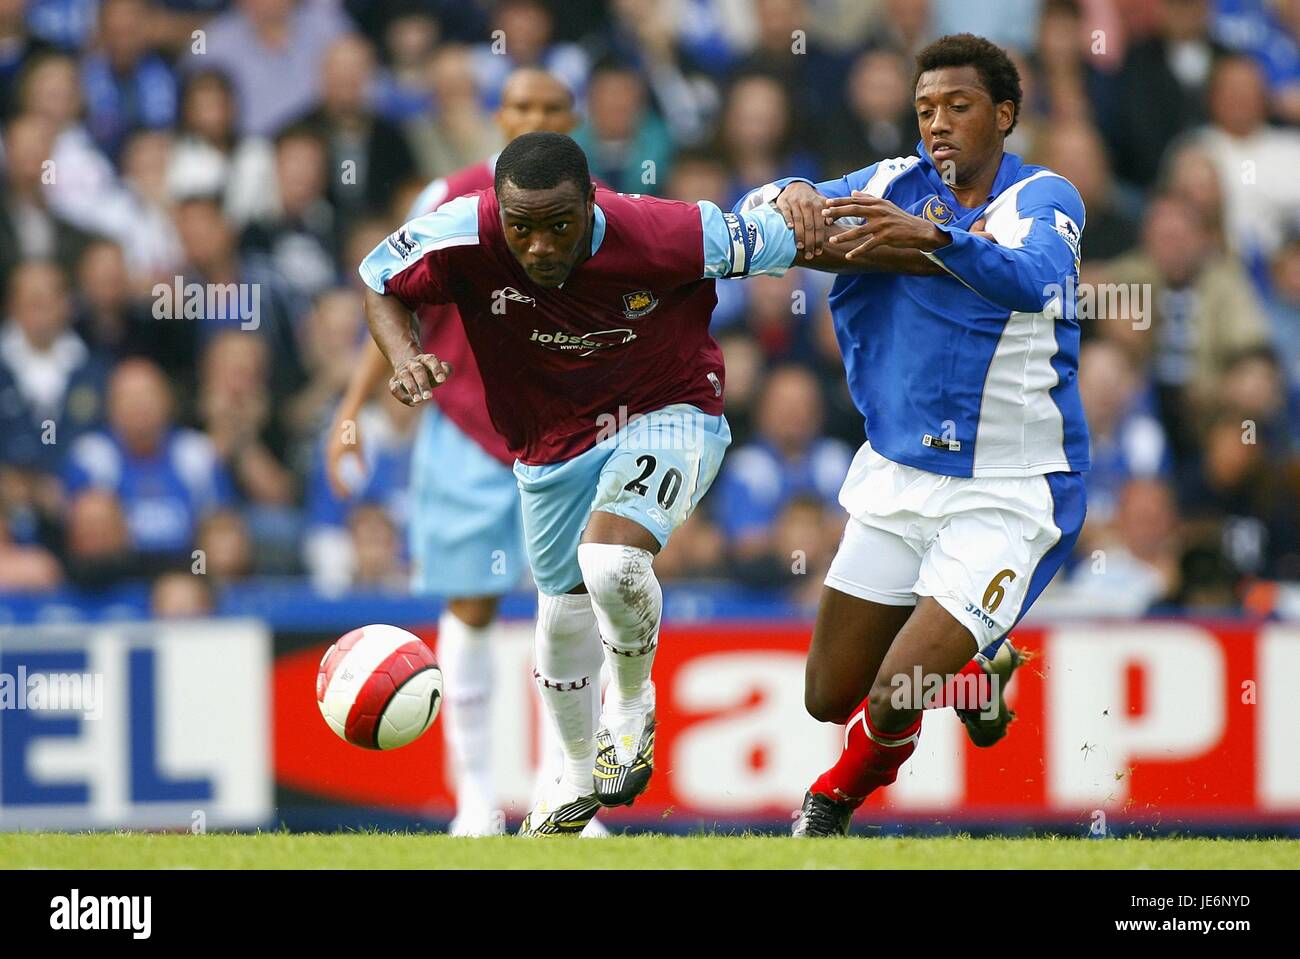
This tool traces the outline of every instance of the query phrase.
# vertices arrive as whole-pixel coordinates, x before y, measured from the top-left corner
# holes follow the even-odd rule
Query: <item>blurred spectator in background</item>
[[[819,168],[812,156],[795,136],[789,98],[783,85],[773,76],[754,73],[742,75],[735,80],[728,92],[720,129],[719,152],[727,159],[733,178],[728,208],[748,191],[780,177],[800,176],[813,180],[818,178]]]
[[[790,270],[780,277],[768,276],[749,279],[747,289],[747,308],[744,319],[745,329],[757,344],[767,364],[792,361],[806,361],[811,358],[815,348],[813,344],[814,328],[808,321],[808,313],[817,308],[819,296],[824,296],[824,290],[814,282],[812,277],[805,270]]]
[[[487,111],[483,109],[474,75],[472,52],[465,46],[446,46],[438,50],[428,62],[429,82],[434,94],[434,106],[431,113],[412,118],[407,124],[407,134],[414,150],[421,174],[426,179],[433,179],[478,162],[501,147],[500,134]]]
[[[305,302],[334,284],[336,279],[337,212],[327,196],[330,172],[328,148],[317,127],[304,122],[288,126],[278,134],[275,144],[275,189],[278,202],[275,211],[247,226],[239,240],[242,254],[262,261],[279,276],[287,279],[297,296]]]
[[[237,511],[227,509],[210,512],[200,523],[196,536],[196,545],[202,560],[201,573],[207,576],[214,585],[225,586],[246,578],[254,571],[254,548],[246,523]]]
[[[74,58],[61,54],[51,54],[33,60],[24,75],[20,90],[21,110],[46,119],[54,128],[54,143],[44,159],[50,160],[43,182],[48,203],[61,216],[85,230],[116,235],[124,226],[122,189],[112,161],[100,150],[83,123],[83,104],[78,68]]]
[[[747,444],[753,435],[756,405],[764,370],[763,354],[756,342],[742,331],[737,330],[718,337],[723,352],[726,375],[726,389],[724,393],[724,411],[732,432],[732,450],[737,449]]]
[[[133,352],[149,353],[154,323],[146,306],[132,294],[124,256],[120,247],[111,240],[97,240],[87,247],[76,265],[76,331],[101,360],[110,361]]]
[[[807,21],[809,34],[829,49],[839,52],[860,50],[868,37],[874,21],[878,18],[882,5],[881,0],[816,0],[805,7],[805,17]]]
[[[1118,98],[1110,145],[1118,176],[1143,189],[1154,183],[1165,147],[1181,133],[1203,123],[1206,117],[1206,96],[1214,59],[1228,52],[1209,38],[1209,0],[1157,0],[1156,8],[1161,12],[1158,33],[1129,47],[1116,81],[1125,94]]]
[[[274,195],[266,186],[274,176],[274,155],[270,142],[262,137],[240,135],[235,96],[229,78],[218,70],[196,70],[187,77],[182,88],[179,127],[169,163],[168,182],[170,193],[177,201],[198,197],[221,196],[223,209],[236,225],[242,225],[273,209]]]
[[[397,186],[416,175],[415,161],[403,131],[397,125],[374,113],[372,99],[375,83],[374,53],[361,35],[351,34],[337,40],[327,52],[322,65],[321,105],[305,117],[305,122],[322,130],[328,150],[326,186],[329,197],[340,217],[350,217],[383,209]]]
[[[930,0],[884,0],[879,5],[877,15],[869,36],[868,47],[889,47],[900,50],[910,61],[928,43],[940,35],[934,31]]]
[[[255,330],[270,346],[276,375],[272,386],[277,396],[289,395],[302,383],[303,377],[294,329],[301,298],[296,296],[283,277],[264,263],[242,258],[237,251],[234,232],[214,198],[192,198],[177,205],[176,222],[185,262],[178,279],[187,288],[204,294],[198,317],[180,312],[173,296],[173,312],[169,315],[175,353],[172,362],[183,371],[197,370],[197,355],[205,342],[220,331],[234,329]]]
[[[1300,132],[1268,126],[1267,91],[1262,73],[1252,59],[1242,56],[1223,58],[1213,70],[1209,100],[1212,124],[1197,135],[1196,142],[1217,166],[1224,199],[1225,224],[1231,246],[1249,263],[1265,262],[1275,252],[1285,235],[1300,224]]]
[[[886,158],[911,155],[920,137],[913,105],[913,90],[910,63],[901,53],[886,47],[865,52],[854,62],[848,80],[848,122],[826,127],[819,132],[823,156],[829,158],[822,167],[823,178],[831,179]]]
[[[1282,454],[1291,453],[1292,437],[1296,428],[1287,415],[1287,393],[1285,376],[1277,356],[1269,346],[1261,344],[1244,350],[1231,357],[1226,364],[1218,397],[1219,403],[1238,412],[1273,449]]]
[[[56,470],[64,448],[102,420],[105,371],[101,358],[93,356],[82,339],[71,328],[72,306],[65,277],[59,268],[49,262],[29,261],[14,271],[9,288],[4,324],[0,329],[0,451],[4,462],[49,472]]]
[[[35,57],[50,50],[49,44],[31,34],[27,27],[24,15],[28,0],[0,0],[0,121],[7,121],[15,111],[17,99],[16,94],[17,82],[29,62]]]
[[[772,552],[774,524],[785,505],[799,495],[809,495],[824,503],[835,504],[853,453],[844,443],[820,437],[822,406],[817,383],[805,368],[786,365],[767,374],[758,403],[755,438],[745,446],[733,448],[723,466],[713,504],[734,556],[744,561]]]
[[[1149,384],[1142,381],[1128,353],[1112,340],[1097,337],[1084,345],[1080,353],[1079,388],[1089,426],[1091,469],[1086,477],[1088,512],[1084,539],[1108,528],[1114,519],[1121,492],[1132,479],[1167,478],[1171,472],[1172,462],[1163,427],[1146,407],[1150,401]]]
[[[169,564],[181,562],[185,557],[165,553],[139,552],[133,546],[122,505],[111,490],[90,488],[76,495],[68,506],[63,551],[67,577],[73,584],[86,589],[104,589],[132,579],[148,578],[165,570]]]
[[[89,235],[50,208],[46,200],[45,185],[53,168],[48,165],[56,130],[53,122],[34,114],[25,114],[10,120],[4,131],[5,162],[0,190],[0,292],[9,282],[11,272],[20,261],[34,259],[51,260],[69,271],[90,239]]]
[[[89,131],[101,148],[115,160],[128,134],[138,129],[170,126],[174,121],[177,109],[177,86],[172,70],[164,60],[149,49],[146,19],[150,4],[144,0],[102,0],[98,12],[98,47],[82,59],[82,75]]]
[[[499,0],[493,9],[490,40],[473,47],[473,70],[484,108],[489,111],[497,108],[506,79],[518,67],[537,66],[560,78],[582,100],[590,66],[586,53],[577,44],[553,42],[554,24],[551,13],[540,0]]]
[[[1141,251],[1115,261],[1108,273],[1115,282],[1139,285],[1134,291],[1150,295],[1150,316],[1136,322],[1137,328],[1148,322],[1150,327],[1133,339],[1142,352],[1142,361],[1151,365],[1156,386],[1159,415],[1177,454],[1185,454],[1195,447],[1198,428],[1195,416],[1212,408],[1228,360],[1241,350],[1267,341],[1261,308],[1241,263],[1214,251],[1212,239],[1194,208],[1188,202],[1167,195],[1152,202],[1143,225]]]
[[[397,124],[416,118],[430,110],[433,104],[428,64],[439,48],[440,28],[437,19],[428,11],[414,5],[396,4],[396,11],[383,27],[370,33],[379,44],[384,65],[378,69],[375,79],[374,106],[379,115]],[[378,3],[369,3],[372,8],[386,6]]]
[[[281,126],[311,109],[318,100],[321,62],[332,41],[348,30],[349,23],[332,0],[237,0],[233,9],[208,23],[202,50],[192,49],[185,66],[187,70],[218,69],[230,76],[240,107],[240,132],[266,136],[273,135]]]
[[[1279,469],[1269,465],[1275,453],[1263,434],[1239,410],[1223,407],[1213,416],[1206,431],[1199,471],[1185,474],[1180,497],[1197,541],[1211,542],[1217,534],[1218,546],[1240,576],[1259,576],[1271,578],[1295,578],[1300,575],[1300,490],[1294,467]]]
[[[1284,122],[1292,124],[1300,123],[1300,3],[1295,0],[1274,0],[1264,3],[1241,0],[1229,3],[1220,1],[1216,13],[1216,31],[1225,43],[1253,57],[1262,69],[1267,80],[1272,112]]]
[[[325,475],[324,430],[316,437],[307,487],[305,531],[302,541],[302,561],[317,588],[330,593],[346,588],[357,568],[356,539],[347,522],[351,510],[361,503],[382,506],[401,535],[396,542],[403,545],[406,540],[408,481],[414,430],[419,410],[403,406],[390,396],[385,384],[381,384],[372,402],[363,407],[357,419],[357,438],[366,438],[355,445],[357,456],[344,458],[345,471],[352,470],[351,495],[344,501],[335,496]]]
[[[1053,127],[1040,141],[1042,155],[1033,159],[1074,183],[1085,203],[1087,221],[1082,240],[1082,256],[1091,261],[1106,261],[1130,251],[1138,240],[1139,221],[1123,204],[1112,178],[1103,140],[1093,128],[1085,123],[1071,123]]]
[[[783,590],[789,599],[805,607],[815,608],[821,597],[826,576],[843,530],[845,515],[837,508],[829,505],[817,496],[803,493],[784,504],[774,522],[768,551],[741,565],[735,572],[744,582],[754,586]]]
[[[1230,253],[1225,219],[1224,189],[1216,162],[1195,140],[1184,140],[1178,145],[1170,147],[1165,156],[1157,195],[1168,194],[1186,202],[1194,208],[1210,238],[1214,250],[1218,253]]]
[[[155,581],[151,590],[149,616],[160,619],[195,618],[212,615],[216,608],[212,585],[205,576],[184,572],[169,572],[161,576]]]
[[[1024,50],[1031,47],[1038,33],[1040,10],[1043,5],[1042,0],[1002,0],[995,4],[972,4],[967,0],[932,0],[934,31],[936,35],[969,32],[984,37],[1001,46]]]
[[[605,59],[624,63],[644,76],[656,111],[666,124],[673,140],[678,146],[698,146],[712,135],[712,124],[718,109],[717,87],[706,77],[691,69],[678,57],[676,45],[679,13],[672,4],[647,5],[637,0],[612,0],[614,19],[608,42],[603,45]]]
[[[1029,58],[1040,81],[1038,91],[1047,115],[1054,124],[1092,124],[1101,129],[1109,129],[1114,121],[1114,92],[1110,77],[1097,53],[1097,19],[1090,15],[1085,25],[1081,0],[1044,0],[1038,24],[1037,44]],[[1089,204],[1089,228],[1091,228],[1091,208]]]
[[[202,357],[202,375],[200,380],[199,411],[213,453],[229,474],[242,500],[253,505],[288,506],[295,500],[296,483],[285,462],[289,439],[272,404],[268,348],[263,340],[254,333],[232,330],[219,333],[208,345]]]
[[[1090,505],[1084,535],[1077,550],[1081,561],[1043,594],[1042,610],[1035,606],[1036,615],[1140,616],[1170,592],[1179,583],[1179,560],[1178,517],[1173,493],[1165,482],[1151,478],[1133,478],[1123,485],[1115,502],[1113,520],[1100,529],[1095,528]]]
[[[850,57],[823,47],[815,38],[808,35],[809,20],[807,0],[753,0],[753,16],[757,21],[757,44],[741,62],[734,76],[759,73],[774,77],[791,107],[785,115],[785,125],[796,128],[801,138],[809,136],[823,122],[839,122],[845,113],[845,87]]]
[[[1180,555],[1175,589],[1147,611],[1150,615],[1222,616],[1235,614],[1241,607],[1241,576],[1214,537],[1204,542],[1194,542]]]
[[[306,322],[303,341],[308,381],[287,407],[284,420],[291,434],[303,437],[316,437],[328,426],[338,399],[345,391],[353,372],[357,350],[365,333],[364,307],[361,297],[351,289],[335,289],[320,295]]]
[[[749,13],[751,6],[750,0],[679,0],[669,8],[675,15],[676,43],[684,62],[713,76],[724,76],[754,44],[757,33],[756,23]]]
[[[354,508],[348,516],[348,525],[355,564],[351,586],[403,591],[409,587],[401,555],[400,542],[397,529],[386,511],[378,504],[363,504]]]
[[[645,82],[635,71],[615,61],[606,61],[592,73],[588,99],[589,118],[573,135],[588,155],[592,176],[618,192],[658,194],[670,174],[673,146],[664,123],[648,104]]]
[[[123,177],[122,207],[112,235],[124,252],[132,288],[141,291],[151,289],[157,282],[169,282],[180,264],[180,246],[172,218],[171,198],[166,184],[171,145],[170,134],[158,131],[141,131],[131,135],[124,146],[122,163]]]
[[[683,151],[675,157],[671,174],[663,195],[670,198],[691,202],[707,200],[726,208],[732,189],[727,167],[721,156],[706,150]],[[744,288],[743,284],[728,284]]]
[[[709,517],[706,509],[697,509],[655,558],[656,575],[663,581],[698,584],[702,581],[727,579],[733,571],[727,567],[725,538],[717,525]]]
[[[119,363],[112,373],[108,394],[108,429],[84,435],[71,445],[63,477],[71,498],[92,487],[114,493],[123,506],[132,547],[140,553],[182,555],[188,552],[197,523],[206,512],[233,502],[233,486],[209,439],[196,431],[174,427],[170,387],[162,371],[147,359],[131,358]]]

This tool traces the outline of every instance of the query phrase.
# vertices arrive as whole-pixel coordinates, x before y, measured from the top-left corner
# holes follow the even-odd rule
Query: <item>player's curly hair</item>
[[[585,198],[590,192],[591,180],[587,158],[581,147],[571,138],[563,134],[539,131],[523,134],[509,143],[499,155],[495,167],[494,185],[498,194],[507,180],[518,188],[529,190],[550,189],[565,181],[574,183]]]
[[[916,57],[916,72],[912,82],[914,88],[922,73],[942,68],[974,66],[994,104],[1010,100],[1013,104],[1013,118],[1008,134],[1016,127],[1023,98],[1019,72],[1013,61],[1002,48],[984,38],[968,33],[943,36],[924,48]]]

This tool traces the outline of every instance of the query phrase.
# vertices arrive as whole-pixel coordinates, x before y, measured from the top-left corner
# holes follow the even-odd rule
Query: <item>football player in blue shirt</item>
[[[802,257],[817,258],[825,247],[845,250],[848,262],[881,261],[882,268],[839,276],[828,298],[851,392],[867,432],[839,495],[849,523],[827,578],[807,662],[806,707],[819,720],[847,725],[841,759],[811,785],[793,832],[801,836],[845,834],[854,811],[874,789],[890,784],[917,744],[923,708],[955,706],[976,746],[1002,739],[1011,717],[1001,691],[1020,659],[1005,638],[1067,557],[1082,526],[1089,441],[1076,381],[1080,331],[1074,308],[1084,204],[1066,179],[1004,151],[1004,139],[1016,125],[1022,97],[1018,71],[1004,51],[983,38],[962,34],[940,38],[918,55],[915,106],[922,138],[915,155],[882,161],[844,177],[815,185],[790,177],[754,191],[739,204],[742,210],[773,201],[795,229]],[[832,222],[852,228],[830,237]]]

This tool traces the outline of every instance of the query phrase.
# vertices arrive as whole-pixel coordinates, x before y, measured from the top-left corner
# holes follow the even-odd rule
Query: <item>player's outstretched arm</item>
[[[816,185],[803,180],[780,181],[753,192],[738,207],[739,212],[752,213],[764,205],[764,197],[775,196],[766,202],[777,211],[794,234],[796,253],[790,266],[802,266],[831,273],[887,272],[909,275],[942,275],[945,270],[916,250],[882,246],[850,258],[845,255],[850,248],[831,241],[837,235],[846,232],[846,227],[837,225],[826,215],[832,199],[820,191],[827,187],[834,196],[848,196],[851,192],[846,178],[825,184]]]
[[[940,226],[907,213],[887,200],[855,191],[853,196],[828,200],[827,216],[833,219],[855,218],[864,221],[829,241],[827,245],[850,248],[845,256],[853,260],[887,246],[912,248],[987,300],[1011,310],[1036,314],[1061,293],[1070,278],[1076,276],[1084,209],[1076,189],[1061,177],[1052,177],[1029,184],[1018,194],[1015,235],[1004,245],[979,227],[968,231],[951,226]]]
[[[451,301],[445,287],[448,270],[444,252],[449,248],[477,244],[477,195],[452,200],[435,211],[408,222],[375,247],[363,260],[358,271],[366,286],[366,316],[372,337],[395,372],[389,383],[390,392],[402,403],[411,407],[431,398],[432,390],[446,380],[452,369],[432,354],[421,354],[412,309],[420,305]]]
[[[393,375],[389,381],[390,393],[406,406],[415,406],[431,398],[433,389],[445,382],[452,368],[432,354],[421,353],[415,333],[410,310],[396,296],[368,289],[365,301],[367,321],[373,339],[393,369]]]
[[[803,266],[825,272],[838,273],[885,272],[905,275],[922,276],[943,275],[948,272],[918,250],[885,245],[879,245],[849,257],[852,245],[840,242],[838,237],[849,232],[849,228],[840,227],[830,229],[826,245],[809,260],[796,259],[792,265]]]

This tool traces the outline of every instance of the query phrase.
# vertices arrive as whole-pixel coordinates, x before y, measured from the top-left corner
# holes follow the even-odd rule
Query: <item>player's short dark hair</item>
[[[995,105],[1008,100],[1013,103],[1013,118],[1008,134],[1016,127],[1023,98],[1019,71],[1005,50],[986,39],[969,33],[942,36],[923,49],[916,57],[916,71],[913,81],[914,88],[923,73],[938,69],[969,66],[975,67],[982,83]]]
[[[566,181],[574,183],[584,198],[589,194],[592,182],[585,153],[573,139],[563,134],[539,131],[523,134],[507,145],[498,157],[495,168],[494,186],[498,194],[507,180],[519,189],[534,190],[551,189]]]

